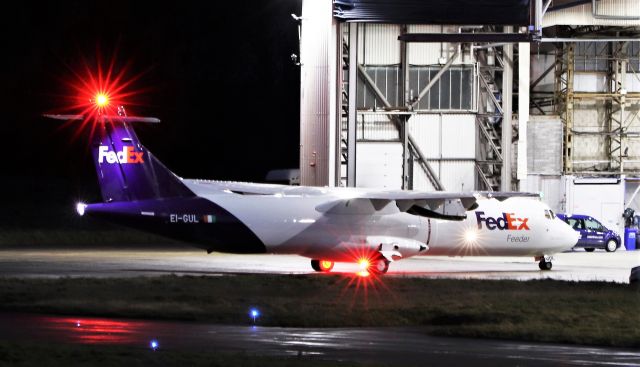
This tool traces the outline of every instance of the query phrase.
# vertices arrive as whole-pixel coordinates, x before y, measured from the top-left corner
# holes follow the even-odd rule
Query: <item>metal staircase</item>
[[[503,159],[501,138],[503,115],[501,95],[501,86],[496,82],[495,75],[503,71],[503,61],[496,52],[495,57],[499,65],[493,65],[493,62],[488,62],[488,57],[484,54],[477,53],[476,57],[480,61],[478,71],[480,84],[479,109],[476,120],[480,134],[480,150],[478,159],[476,161],[476,169],[480,180],[488,191],[494,191],[500,190],[501,182],[501,170]]]

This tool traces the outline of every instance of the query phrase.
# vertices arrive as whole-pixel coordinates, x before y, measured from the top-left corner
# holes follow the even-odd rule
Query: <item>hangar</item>
[[[545,201],[558,212],[588,214],[621,233],[625,230],[624,209],[639,210],[640,170],[640,2],[633,0],[506,0],[502,1],[432,0],[303,0],[302,15],[291,14],[299,24],[299,57],[294,57],[301,69],[300,181],[301,185],[379,187],[403,189],[464,191],[477,190],[512,190],[542,192]]]

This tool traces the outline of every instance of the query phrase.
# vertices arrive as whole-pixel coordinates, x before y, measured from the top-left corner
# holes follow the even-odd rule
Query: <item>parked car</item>
[[[557,214],[557,217],[564,221],[581,234],[581,236],[574,248],[584,248],[586,252],[591,252],[597,249],[604,249],[608,252],[613,252],[617,250],[622,243],[620,235],[613,231],[608,229],[597,220],[590,216],[574,214],[575,215]]]

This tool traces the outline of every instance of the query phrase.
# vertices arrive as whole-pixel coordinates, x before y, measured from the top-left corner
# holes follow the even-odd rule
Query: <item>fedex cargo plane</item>
[[[476,256],[524,256],[534,258],[542,271],[552,268],[550,255],[572,248],[578,239],[575,231],[562,221],[535,194],[482,192],[463,193],[292,186],[193,179],[183,179],[174,174],[140,143],[132,127],[136,123],[158,123],[159,119],[144,117],[127,117],[121,107],[119,114],[112,116],[101,115],[96,118],[91,146],[103,202],[90,204],[78,203],[77,210],[80,215],[95,217],[187,242],[208,252],[295,254],[309,258],[313,269],[320,272],[330,272],[335,262],[358,262],[367,272],[386,273],[391,262],[419,255]],[[65,120],[86,119],[80,115],[45,115],[52,118]]]

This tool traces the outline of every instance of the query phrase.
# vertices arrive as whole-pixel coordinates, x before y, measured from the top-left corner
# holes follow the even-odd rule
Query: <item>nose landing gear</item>
[[[540,260],[539,261],[538,265],[540,270],[547,271],[551,270],[552,268],[552,262],[553,258],[550,256],[539,256],[541,257],[536,257],[536,260]]]

